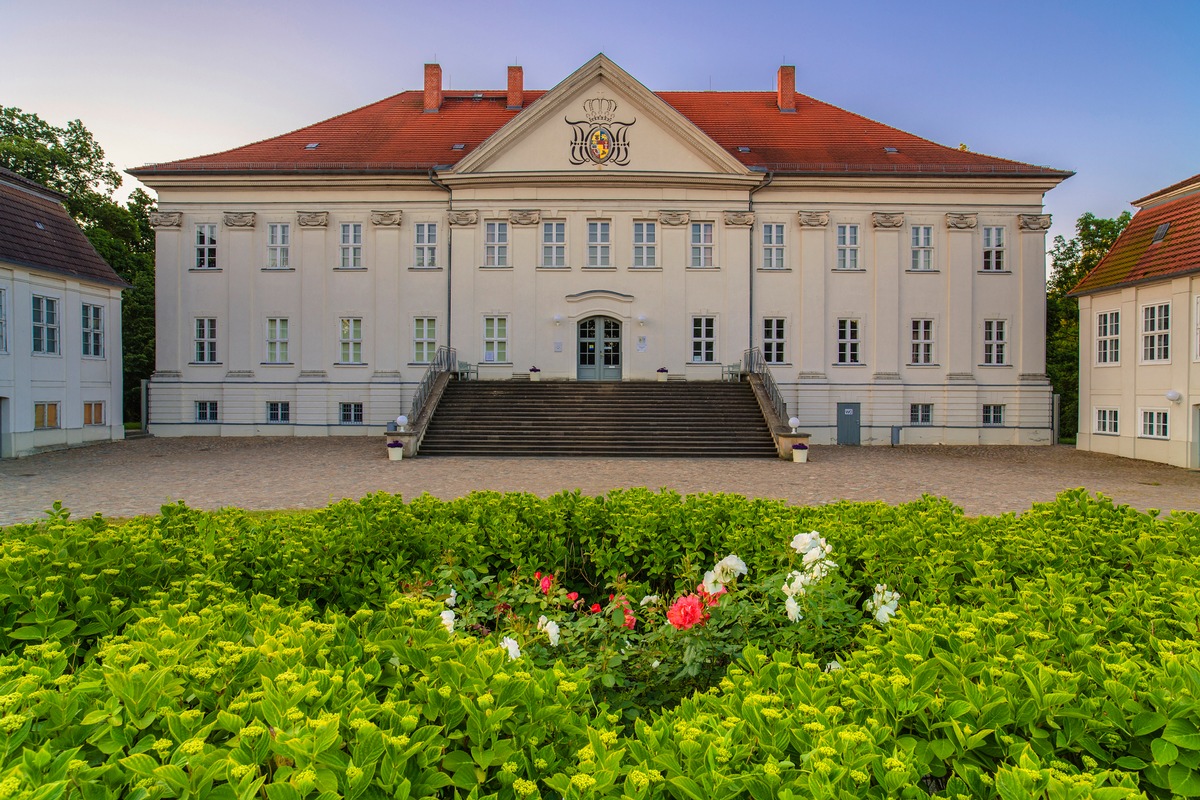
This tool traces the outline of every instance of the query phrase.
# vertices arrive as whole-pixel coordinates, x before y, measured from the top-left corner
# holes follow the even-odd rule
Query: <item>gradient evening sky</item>
[[[423,63],[438,60],[450,89],[503,89],[507,64],[522,64],[528,89],[549,89],[600,51],[652,90],[772,90],[780,63],[796,65],[798,91],[937,142],[1078,173],[1046,196],[1055,234],[1073,235],[1074,220],[1086,210],[1109,218],[1130,207],[1128,202],[1200,172],[1200,0],[933,2],[834,1],[558,2],[504,0],[440,2],[224,0],[183,4],[172,0],[0,0],[0,103],[36,113],[57,126],[80,118],[119,169],[220,151],[302,127],[404,90],[421,88]],[[122,196],[138,184],[126,175]]]

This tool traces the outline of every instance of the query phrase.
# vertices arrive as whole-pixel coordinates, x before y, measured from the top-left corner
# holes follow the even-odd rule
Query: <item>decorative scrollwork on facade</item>
[[[660,211],[658,216],[660,224],[667,226],[675,226],[686,225],[690,220],[690,213],[687,211]]]
[[[904,224],[904,213],[899,213],[875,212],[873,215],[873,224],[876,229],[892,229],[901,228]]]
[[[726,226],[733,226],[748,227],[754,225],[755,215],[753,212],[743,211],[727,211],[723,213]]]
[[[1020,230],[1039,232],[1047,230],[1051,227],[1052,219],[1051,215],[1047,214],[1019,214],[1018,218]]]
[[[373,225],[384,227],[399,227],[402,222],[403,213],[399,210],[393,210],[389,211],[371,211],[371,221]]]
[[[534,209],[528,209],[526,210],[511,210],[509,213],[509,220],[512,225],[517,226],[526,226],[535,225],[540,222],[540,210]]]
[[[817,211],[799,211],[798,216],[799,224],[803,227],[812,227],[823,228],[827,226],[829,222],[829,213]]]
[[[452,226],[458,226],[458,227],[475,225],[478,220],[478,212],[475,210],[452,210],[447,212],[448,223]]]
[[[297,222],[300,227],[322,228],[327,226],[328,212],[297,212]]]
[[[255,226],[256,216],[256,212],[224,212],[224,223],[226,227],[235,228],[252,228]]]
[[[977,227],[977,214],[973,213],[948,213],[946,216],[946,224],[948,229],[957,229],[962,230],[973,229]]]
[[[182,212],[151,212],[149,216],[150,225],[154,228],[177,228],[181,227],[182,219]]]

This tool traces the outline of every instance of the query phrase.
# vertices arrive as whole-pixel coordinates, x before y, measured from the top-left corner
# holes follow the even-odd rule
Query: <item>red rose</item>
[[[696,625],[705,623],[709,616],[705,608],[705,603],[699,595],[686,594],[678,598],[667,612],[668,621],[676,628],[680,630],[686,630]]]
[[[573,602],[579,598],[578,592],[571,592],[566,595],[567,599]]]
[[[589,610],[593,613],[600,613],[602,609],[598,603],[594,603]]]

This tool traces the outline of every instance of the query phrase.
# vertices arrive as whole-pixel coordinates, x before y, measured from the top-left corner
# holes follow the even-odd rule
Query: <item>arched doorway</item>
[[[577,325],[577,380],[620,380],[622,376],[621,341],[622,323],[618,320],[604,316],[594,316],[579,321]]]

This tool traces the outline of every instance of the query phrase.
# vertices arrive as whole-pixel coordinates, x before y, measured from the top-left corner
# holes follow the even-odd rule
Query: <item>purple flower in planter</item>
[[[538,367],[534,366],[532,366],[529,370],[529,372],[533,373],[537,373],[541,371]]]
[[[804,443],[796,443],[791,447],[795,450],[805,450],[809,449],[808,445]]]
[[[657,371],[659,373],[667,373],[669,372],[668,368],[664,367],[660,367]]]
[[[401,441],[396,440],[394,441],[389,441],[386,446],[390,448],[398,448],[396,447],[402,448],[405,444]]]

